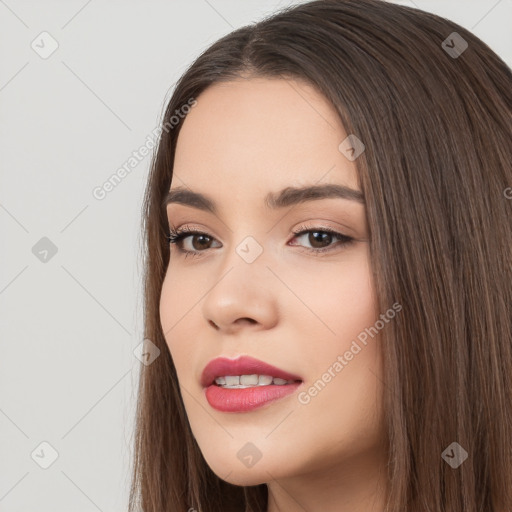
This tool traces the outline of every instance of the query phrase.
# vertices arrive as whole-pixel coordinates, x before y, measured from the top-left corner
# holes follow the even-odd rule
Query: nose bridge
[[[263,235],[254,235],[241,233],[242,235],[233,234],[233,241],[229,249],[223,256],[224,260],[221,265],[221,269],[218,275],[219,280],[223,276],[222,280],[232,281],[240,289],[245,288],[246,283],[253,288],[255,284],[263,282],[269,272],[267,268],[268,260],[268,255],[263,244]],[[245,229],[245,233],[249,232]]]
[[[249,318],[259,323],[268,324],[272,322],[276,313],[276,298],[271,288],[272,273],[267,269],[268,259],[263,246],[253,235],[239,236],[237,241],[236,234],[233,234],[233,243],[230,249],[223,254],[223,260],[218,269],[215,280],[212,284],[203,302],[203,314],[206,320],[211,320],[220,327],[226,328],[241,318]]]
[[[249,234],[242,239],[239,243],[235,245],[235,251],[240,258],[245,264],[250,266],[259,260],[261,265],[261,260],[267,259],[261,257],[265,251],[264,250],[262,235],[258,236],[259,240],[254,236]]]
[[[222,265],[228,268],[234,265],[244,268],[249,271],[253,269],[253,265],[259,268],[267,259],[266,251],[264,245],[269,238],[269,233],[265,233],[265,228],[262,224],[261,213],[256,213],[256,210],[243,212],[243,208],[239,208],[235,217],[237,221],[232,223],[229,227],[230,231],[229,237],[229,253],[224,255],[225,259]]]

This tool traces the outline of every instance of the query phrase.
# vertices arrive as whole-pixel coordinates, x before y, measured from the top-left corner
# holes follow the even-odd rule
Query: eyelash
[[[294,238],[311,232],[330,233],[334,238],[338,238],[341,243],[336,245],[318,249],[302,248],[309,252],[318,255],[334,250],[335,247],[340,245],[346,247],[355,241],[355,239],[343,234],[329,228],[311,228],[303,225],[293,232]],[[206,233],[189,228],[185,227],[187,226],[174,230],[172,228],[166,238],[170,244],[175,244],[179,252],[186,256],[198,257],[208,250],[196,251],[183,250],[179,245],[184,239],[192,235],[205,235],[213,240],[214,238]]]

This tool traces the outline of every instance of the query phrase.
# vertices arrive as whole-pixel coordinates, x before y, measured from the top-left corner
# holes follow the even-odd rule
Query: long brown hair
[[[378,0],[320,0],[288,8],[253,25],[240,28],[220,39],[199,56],[177,83],[162,120],[163,131],[153,160],[144,202],[145,329],[143,334],[162,351],[153,364],[142,366],[137,409],[130,511],[168,512],[265,512],[267,505],[267,486],[237,487],[218,478],[207,465],[190,429],[179,389],[175,367],[160,325],[159,299],[170,255],[166,237],[168,225],[162,202],[172,181],[174,152],[182,121],[175,115],[213,83],[244,77],[288,78],[310,82],[333,104],[348,134],[355,134],[365,145],[365,151],[355,162],[366,203],[372,271],[381,312],[398,301],[404,309],[381,333],[384,368],[384,402],[389,450],[388,478],[389,486],[387,512],[509,512],[512,508],[512,203],[512,71],[485,43],[459,25],[432,14]],[[456,468],[446,461],[460,448],[467,452],[467,459]]]

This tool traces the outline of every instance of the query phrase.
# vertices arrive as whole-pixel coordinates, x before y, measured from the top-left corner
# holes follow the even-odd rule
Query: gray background
[[[93,190],[104,183],[142,145],[157,125],[176,80],[200,51],[226,33],[293,2],[216,0],[162,1],[32,1],[0,0],[0,222],[2,242],[0,273],[0,511],[126,511],[136,385],[141,364],[132,351],[142,342],[141,243],[139,232],[142,198],[150,160],[147,155],[102,201],[94,197]],[[512,65],[512,0],[446,1],[406,0],[397,3],[414,6],[445,16],[471,30]],[[53,44],[44,31],[59,44],[56,51],[45,59],[31,45],[47,53]]]

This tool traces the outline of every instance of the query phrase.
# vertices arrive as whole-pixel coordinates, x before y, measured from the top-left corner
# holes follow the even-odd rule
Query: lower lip
[[[258,386],[246,388],[230,389],[224,388],[213,384],[206,388],[205,392],[206,398],[211,407],[222,412],[245,412],[253,410],[291,394],[303,383],[301,381],[294,384]]]

